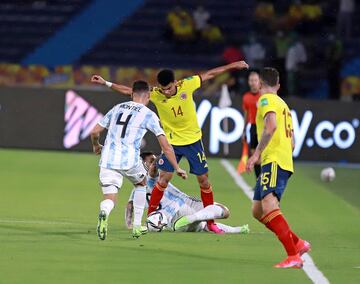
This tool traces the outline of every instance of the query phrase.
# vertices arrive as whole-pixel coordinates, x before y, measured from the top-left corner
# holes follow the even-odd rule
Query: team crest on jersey
[[[187,94],[185,93],[181,93],[180,97],[182,100],[186,100],[187,98]]]
[[[164,160],[163,159],[159,159],[159,160],[158,164],[161,165],[165,164],[164,163]]]
[[[260,106],[264,106],[268,105],[268,101],[267,98],[264,98],[260,100]]]

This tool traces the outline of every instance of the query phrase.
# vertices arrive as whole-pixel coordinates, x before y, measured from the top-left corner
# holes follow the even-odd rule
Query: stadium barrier
[[[116,104],[128,100],[127,96],[122,96],[112,92],[105,91],[63,90],[59,89],[2,87],[0,91],[0,147],[13,148],[63,150],[72,151],[92,151],[89,135],[92,128],[102,116]],[[286,100],[291,108],[296,142],[294,153],[295,159],[313,161],[360,162],[360,134],[359,130],[360,102],[346,103],[327,101],[315,101],[292,98]],[[203,143],[208,156],[224,156],[224,145],[228,143],[228,157],[239,158],[241,154],[241,136],[243,132],[244,122],[241,107],[241,97],[234,98],[231,107],[225,108],[218,108],[218,97],[200,97],[195,95],[199,122],[203,131]],[[144,141],[144,149],[159,151],[158,145],[154,136],[147,134]],[[227,119],[228,131],[224,131],[223,124]],[[154,108],[150,103],[150,108]]]

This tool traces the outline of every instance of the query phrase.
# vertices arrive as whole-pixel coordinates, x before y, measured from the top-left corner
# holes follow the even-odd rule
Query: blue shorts
[[[173,145],[173,147],[177,161],[178,163],[184,155],[189,162],[190,168],[190,173],[194,174],[198,176],[208,173],[208,166],[203,146],[201,139],[193,144],[181,146],[177,146]],[[162,153],[160,158],[158,162],[158,168],[163,171],[170,172],[174,172],[174,169],[164,154]]]
[[[282,169],[274,162],[261,166],[261,175],[258,177],[254,191],[254,195],[253,200],[261,201],[264,197],[270,193],[273,193],[277,198],[280,201],[285,189],[287,182],[290,177],[292,173],[288,171]]]

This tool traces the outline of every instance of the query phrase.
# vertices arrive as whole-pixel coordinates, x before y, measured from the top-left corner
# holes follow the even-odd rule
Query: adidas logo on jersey
[[[102,114],[81,97],[73,91],[69,90],[65,96],[65,107],[64,118],[65,124],[63,143],[64,147],[68,149],[78,144],[82,140],[86,139],[89,135],[94,126],[100,121],[104,114]]]

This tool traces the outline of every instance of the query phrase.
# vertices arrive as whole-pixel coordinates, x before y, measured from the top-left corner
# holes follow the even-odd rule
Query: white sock
[[[136,186],[134,190],[134,196],[133,200],[134,210],[134,219],[133,226],[141,226],[141,223],[144,210],[146,202],[146,187],[144,186]]]
[[[203,221],[215,219],[222,219],[224,216],[224,212],[223,208],[217,205],[210,205],[206,207],[195,213],[191,215],[186,216],[189,220],[192,223],[198,221]]]
[[[110,199],[107,199],[103,200],[100,204],[100,210],[101,210],[105,211],[107,216],[109,216],[111,212],[114,207],[114,202]]]
[[[217,223],[215,224],[219,227],[218,228],[222,230],[226,233],[240,233],[241,227],[235,227],[229,226],[221,223]]]

